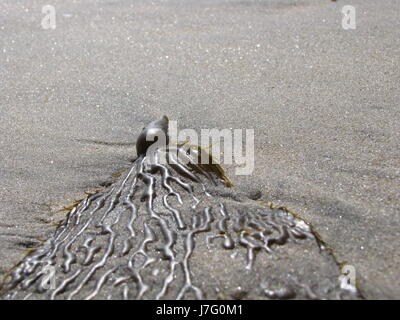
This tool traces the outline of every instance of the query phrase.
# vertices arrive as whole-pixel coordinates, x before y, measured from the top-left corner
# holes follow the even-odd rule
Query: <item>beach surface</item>
[[[48,2],[3,0],[0,6],[0,275],[4,275],[28,253],[51,235],[66,213],[62,208],[70,206],[90,192],[107,187],[134,160],[136,136],[146,124],[165,115],[178,122],[179,128],[255,129],[255,168],[250,176],[235,176],[235,165],[228,166],[227,173],[238,189],[254,194],[258,199],[285,206],[311,223],[339,260],[355,267],[358,285],[367,299],[400,298],[400,196],[400,115],[400,3],[396,0],[356,0],[350,1],[306,0],[224,1],[220,0],[156,1],[105,0],[77,1],[50,1],[56,12],[56,29],[44,29],[42,7]],[[347,4],[356,8],[356,29],[343,30],[341,9]]]

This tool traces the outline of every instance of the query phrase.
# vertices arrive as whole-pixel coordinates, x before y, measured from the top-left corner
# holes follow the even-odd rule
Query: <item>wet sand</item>
[[[183,128],[254,128],[256,136],[255,169],[251,176],[235,177],[232,165],[227,171],[239,189],[261,191],[261,199],[285,205],[312,223],[323,239],[333,248],[338,259],[354,265],[364,294],[370,298],[400,298],[398,239],[400,235],[399,202],[400,179],[399,108],[400,9],[397,1],[353,1],[357,14],[357,30],[343,30],[341,26],[341,7],[348,3],[315,0],[293,1],[152,1],[91,1],[85,2],[53,1],[57,14],[56,30],[42,30],[42,1],[6,1],[0,3],[0,158],[0,272],[4,273],[21,259],[29,249],[37,246],[54,231],[54,225],[66,215],[58,210],[113,179],[112,175],[129,166],[133,156],[135,138],[145,124],[166,114]]]

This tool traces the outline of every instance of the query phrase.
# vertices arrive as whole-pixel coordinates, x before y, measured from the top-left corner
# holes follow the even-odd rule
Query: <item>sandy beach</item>
[[[260,200],[284,205],[311,223],[321,236],[332,248],[337,258],[355,267],[358,282],[365,296],[371,299],[400,298],[400,215],[400,115],[400,3],[395,0],[355,0],[351,1],[307,0],[224,1],[220,0],[158,1],[52,1],[56,14],[56,29],[42,29],[42,1],[2,0],[0,6],[0,274],[4,275],[29,252],[52,234],[65,213],[62,209],[85,197],[85,193],[100,189],[110,184],[119,172],[129,166],[135,154],[134,142],[142,127],[165,114],[182,128],[255,129],[255,169],[250,176],[235,176],[234,165],[228,166],[227,173],[238,189],[261,194]],[[341,8],[349,3],[356,8],[356,29],[343,30]]]

